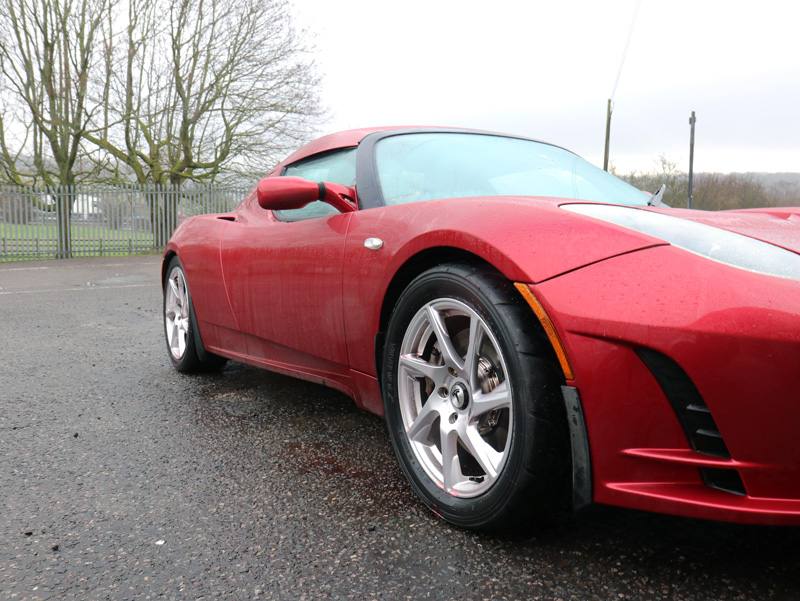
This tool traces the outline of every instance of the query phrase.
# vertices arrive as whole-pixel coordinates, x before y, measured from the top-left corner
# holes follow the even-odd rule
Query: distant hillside
[[[770,187],[782,184],[800,185],[800,173],[773,173],[749,172],[742,175],[755,178],[760,181],[765,185]]]
[[[730,173],[708,172],[695,172],[695,177],[707,177],[712,176],[717,177],[732,176],[736,176],[759,182],[768,187],[787,184],[792,185],[800,185],[800,173],[788,172],[769,173],[767,172],[738,172]]]
[[[786,206],[800,206],[800,173],[711,173],[703,172],[694,174],[692,202],[693,208],[712,210]],[[667,205],[677,207],[686,205],[688,196],[688,175],[676,169],[674,164],[665,163],[662,172],[636,173],[620,176],[641,190],[656,191],[663,184],[667,184],[663,199]]]

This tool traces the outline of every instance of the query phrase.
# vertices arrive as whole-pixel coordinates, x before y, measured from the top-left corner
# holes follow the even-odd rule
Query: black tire
[[[528,519],[555,507],[569,490],[570,451],[566,414],[560,388],[564,380],[550,345],[538,321],[512,284],[493,269],[460,264],[434,267],[415,278],[399,298],[388,326],[382,371],[384,408],[392,443],[404,473],[423,502],[442,518],[460,527],[499,531],[524,524]]]
[[[173,365],[178,371],[186,373],[212,371],[220,369],[228,360],[198,348],[197,343],[199,336],[195,331],[197,326],[188,285],[183,268],[178,257],[174,256],[168,265],[163,286],[163,310],[165,339],[169,357]]]

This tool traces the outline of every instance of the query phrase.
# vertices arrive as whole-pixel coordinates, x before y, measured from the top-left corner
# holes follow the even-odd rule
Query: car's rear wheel
[[[176,255],[171,260],[168,266],[164,286],[163,311],[166,343],[170,360],[177,370],[184,372],[208,371],[218,369],[227,361],[223,358],[204,351],[202,361],[196,344],[194,328],[196,323],[189,291],[184,271],[179,259]]]
[[[530,515],[553,506],[563,492],[569,465],[568,435],[560,390],[561,376],[544,333],[511,283],[489,268],[456,264],[434,268],[418,276],[401,295],[389,323],[383,369],[383,394],[388,427],[399,462],[416,492],[431,509],[452,523],[465,527],[495,529],[515,525]]]

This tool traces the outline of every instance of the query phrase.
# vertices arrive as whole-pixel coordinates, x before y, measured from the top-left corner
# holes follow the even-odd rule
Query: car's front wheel
[[[168,266],[164,283],[163,307],[164,323],[166,343],[170,360],[177,370],[184,372],[208,371],[220,368],[226,362],[224,358],[205,352],[202,360],[197,348],[194,329],[196,325],[191,298],[184,271],[179,259],[176,255],[171,260]]]
[[[508,527],[553,505],[563,492],[569,465],[568,435],[560,387],[563,380],[541,328],[510,282],[489,268],[457,264],[433,268],[418,276],[401,295],[389,323],[383,369],[383,397],[391,439],[402,468],[418,495],[432,510],[454,524],[473,528],[494,529]]]

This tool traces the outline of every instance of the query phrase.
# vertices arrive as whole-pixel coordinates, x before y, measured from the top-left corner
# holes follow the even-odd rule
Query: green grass
[[[108,228],[90,224],[71,225],[72,257],[109,256],[124,256],[134,254],[146,254],[160,251],[154,243],[153,233],[148,231],[137,231]],[[56,224],[12,224],[0,222],[0,261],[4,262],[11,261],[55,258],[58,250],[58,233]]]
[[[124,229],[114,229],[90,225],[74,225],[70,227],[73,239],[140,240],[153,240],[153,232],[145,231],[136,231]],[[11,224],[0,222],[0,238],[29,240],[37,238],[41,240],[57,240],[58,233],[56,224]]]

